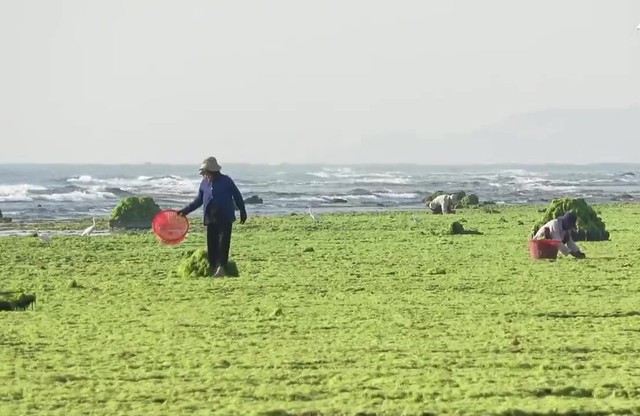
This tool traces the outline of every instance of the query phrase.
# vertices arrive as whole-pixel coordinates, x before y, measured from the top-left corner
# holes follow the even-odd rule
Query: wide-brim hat
[[[213,172],[217,172],[221,171],[221,167],[218,163],[216,158],[214,157],[209,157],[205,159],[204,160],[201,165],[199,170],[201,174],[205,171]]]

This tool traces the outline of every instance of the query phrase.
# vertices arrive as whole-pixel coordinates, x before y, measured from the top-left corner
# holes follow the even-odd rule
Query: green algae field
[[[540,207],[502,207],[467,209],[445,216],[428,215],[423,211],[323,215],[319,223],[304,215],[253,218],[234,229],[231,258],[237,263],[239,276],[221,279],[184,277],[178,269],[186,254],[205,246],[199,215],[192,215],[192,232],[181,246],[162,246],[150,232],[127,232],[96,236],[54,235],[50,245],[30,235],[0,237],[0,292],[36,294],[35,308],[0,313],[0,415],[181,414],[208,415],[419,415],[442,414],[492,415],[640,414],[640,204],[595,205],[610,233],[610,241],[578,242],[588,259],[559,258],[555,261],[534,261],[529,258],[527,242],[533,224],[541,218]],[[41,229],[82,229],[91,222],[40,224]],[[454,220],[476,233],[453,235],[449,231]]]

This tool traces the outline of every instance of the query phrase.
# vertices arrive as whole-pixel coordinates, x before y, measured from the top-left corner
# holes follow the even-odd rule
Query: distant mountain
[[[345,151],[354,152],[353,159],[379,162],[436,163],[470,164],[475,163],[559,163],[640,162],[640,106],[626,109],[582,109],[550,110],[514,115],[502,122],[465,134],[452,135],[440,138],[425,138],[410,134],[388,134],[366,139],[360,146]]]

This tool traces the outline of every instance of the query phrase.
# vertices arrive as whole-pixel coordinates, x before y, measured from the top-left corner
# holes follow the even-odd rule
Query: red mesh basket
[[[558,254],[560,244],[563,243],[559,240],[534,240],[530,240],[529,245],[530,254],[533,259],[556,259]]]
[[[155,234],[164,244],[179,244],[184,240],[189,229],[189,220],[184,216],[179,216],[178,211],[167,209],[159,212],[152,220],[152,227]]]

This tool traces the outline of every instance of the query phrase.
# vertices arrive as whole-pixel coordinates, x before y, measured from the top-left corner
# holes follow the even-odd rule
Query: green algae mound
[[[193,278],[212,277],[216,270],[211,270],[208,260],[208,254],[206,249],[201,248],[196,250],[192,250],[185,253],[181,262],[178,268],[178,274],[184,278]],[[239,274],[236,262],[229,260],[225,269],[225,273],[227,276],[238,277]]]
[[[151,228],[151,224],[154,217],[161,209],[151,197],[128,197],[121,200],[119,204],[113,209],[108,225],[112,228],[139,229],[147,229]]]
[[[561,216],[570,211],[575,213],[577,217],[577,231],[572,231],[572,239],[575,241],[604,241],[609,240],[610,234],[606,229],[605,224],[595,211],[581,198],[573,199],[567,198],[553,200],[545,211],[543,217],[534,224],[531,236],[535,235],[544,224]]]

